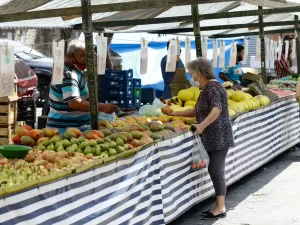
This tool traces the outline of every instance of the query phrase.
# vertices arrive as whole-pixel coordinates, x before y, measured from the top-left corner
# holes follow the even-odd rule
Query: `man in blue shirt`
[[[164,81],[164,85],[163,98],[165,99],[169,99],[177,95],[180,90],[185,89],[190,87],[190,84],[186,76],[186,70],[184,65],[180,57],[181,50],[179,49],[178,48],[177,59],[176,68],[175,72],[166,72],[167,56],[167,55],[162,58],[161,63],[161,68],[162,76]],[[170,42],[168,42],[167,47],[168,50]]]
[[[219,75],[220,78],[224,81],[230,81],[234,83],[234,85],[240,86],[242,82],[242,79],[244,74],[241,67],[240,62],[243,61],[244,51],[244,47],[241,45],[237,45],[237,54],[236,65],[231,67],[227,67],[222,70]]]

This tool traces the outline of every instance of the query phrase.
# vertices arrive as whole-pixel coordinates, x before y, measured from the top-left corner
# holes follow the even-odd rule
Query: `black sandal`
[[[211,210],[206,211],[200,213],[204,216],[205,216],[211,213]]]
[[[209,219],[216,220],[221,218],[225,218],[226,216],[226,212],[216,215],[214,215],[210,212],[204,216],[203,219],[204,220],[211,220]]]

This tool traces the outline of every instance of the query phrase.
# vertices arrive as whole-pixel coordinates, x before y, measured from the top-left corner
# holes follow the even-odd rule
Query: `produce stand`
[[[0,224],[62,224],[101,224],[105,225],[112,224],[167,224],[194,205],[213,195],[214,191],[211,181],[206,169],[194,172],[190,172],[191,152],[193,144],[193,139],[189,133],[184,133],[176,137],[156,143],[139,151],[135,156],[107,164],[97,168],[92,168],[77,174],[69,175],[56,181],[35,186],[30,189],[0,198]],[[230,149],[226,161],[226,177],[227,185],[230,185],[269,161],[275,157],[298,143],[300,139],[299,114],[299,105],[293,97],[287,97],[267,107],[241,115],[233,121],[233,132],[236,146]]]

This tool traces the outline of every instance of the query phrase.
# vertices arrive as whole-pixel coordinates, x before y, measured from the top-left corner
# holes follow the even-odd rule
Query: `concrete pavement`
[[[214,199],[210,199],[194,207],[169,225],[300,225],[300,160],[296,158],[300,154],[300,150],[286,152],[281,155],[261,168],[242,179],[228,188],[228,193],[226,201],[227,211],[227,218],[214,221],[206,221],[202,220],[201,212],[212,208],[214,204]]]

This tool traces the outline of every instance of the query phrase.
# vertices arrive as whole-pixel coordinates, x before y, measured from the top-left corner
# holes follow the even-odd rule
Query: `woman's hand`
[[[167,107],[164,107],[161,109],[163,113],[169,116],[176,116],[174,115],[175,113],[169,106],[165,106]]]
[[[196,128],[195,134],[200,135],[202,134],[205,128],[201,122],[200,124],[194,125],[197,129]]]

